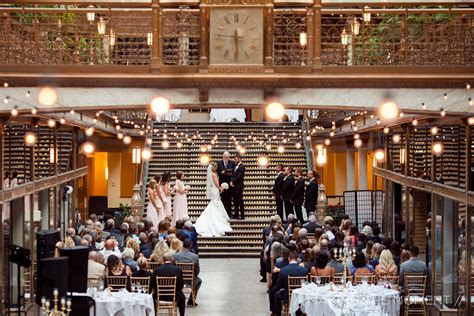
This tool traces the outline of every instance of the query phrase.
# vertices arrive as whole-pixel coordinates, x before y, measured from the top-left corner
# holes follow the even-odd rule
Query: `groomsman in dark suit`
[[[243,197],[244,185],[245,167],[241,161],[241,157],[238,153],[235,157],[235,161],[236,167],[235,165],[234,171],[231,178],[230,186],[234,188],[234,195],[233,199],[234,205],[234,214],[233,219],[239,219],[244,220],[244,204]],[[240,217],[239,215],[240,212]]]
[[[308,173],[309,182],[307,186],[304,195],[304,206],[306,210],[309,219],[309,213],[311,212],[315,212],[318,192],[317,173],[313,170],[309,170]]]
[[[282,185],[282,189],[281,193],[283,202],[284,202],[285,212],[286,218],[290,214],[294,214],[293,208],[293,204],[291,200],[293,196],[293,193],[295,185],[295,180],[292,173],[294,168],[290,167],[286,167],[285,170],[285,177]]]
[[[230,159],[230,155],[227,151],[223,153],[223,159],[218,162],[218,168],[219,184],[226,183],[230,185],[231,177],[235,167],[235,163]],[[229,189],[223,191],[220,195],[225,208],[228,215],[230,218],[232,215],[232,197],[234,192],[233,188],[229,186]]]
[[[283,165],[279,163],[276,167],[277,175],[275,179],[274,185],[272,190],[275,197],[277,214],[279,215],[282,220],[283,218],[283,201],[281,197],[281,194],[283,182],[285,175],[283,171]]]
[[[303,218],[302,207],[304,199],[305,187],[305,181],[302,175],[302,171],[301,169],[297,169],[295,173],[296,173],[296,178],[295,185],[292,197],[292,202],[293,202],[296,215],[297,219],[302,223],[303,223]]]

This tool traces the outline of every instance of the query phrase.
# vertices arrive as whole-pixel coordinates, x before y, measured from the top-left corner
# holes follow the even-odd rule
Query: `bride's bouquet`
[[[229,185],[228,184],[224,182],[224,183],[221,184],[222,189],[226,190],[229,189]]]
[[[190,185],[185,185],[185,190],[189,191],[191,189]]]

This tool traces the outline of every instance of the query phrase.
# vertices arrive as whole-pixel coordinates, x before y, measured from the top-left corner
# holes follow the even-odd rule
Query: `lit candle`
[[[66,302],[65,298],[61,298],[61,304],[63,307],[66,303]]]
[[[55,296],[59,295],[58,294],[58,289],[54,289],[53,294]]]
[[[67,307],[69,308],[71,305],[71,301],[69,298],[66,303]]]
[[[44,307],[46,301],[45,297],[42,297],[41,302],[41,303]]]
[[[45,303],[46,309],[50,310],[49,309],[50,305],[50,301],[48,300],[47,299]]]

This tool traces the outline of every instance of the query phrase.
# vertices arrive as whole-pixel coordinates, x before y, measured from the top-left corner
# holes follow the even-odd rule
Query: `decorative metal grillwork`
[[[338,15],[324,14],[322,18],[321,37],[321,44],[322,48],[321,57],[323,65],[460,65],[472,65],[474,61],[473,40],[473,15],[450,15],[448,13],[426,14],[385,14],[373,15],[370,23],[362,23],[359,36],[354,36],[350,34],[351,27],[350,23],[353,19],[354,15]],[[341,33],[344,28],[349,34],[348,46],[341,45]]]
[[[306,10],[275,10],[273,21],[273,33],[274,65],[300,65],[305,63],[308,57],[308,53],[304,51],[306,49],[300,45],[300,33],[307,32],[306,14],[307,14]]]
[[[198,65],[200,57],[200,48],[200,16],[199,10],[195,9],[183,8],[178,10],[175,9],[163,10],[163,17],[162,21],[163,33],[163,56],[162,61],[164,65]]]
[[[151,32],[151,12],[110,12],[106,14],[96,14],[96,19],[102,18],[106,23],[106,33],[102,35],[98,33],[97,23],[87,21],[86,14],[81,12],[59,13],[45,11],[31,12],[8,12],[0,16],[0,56],[0,63],[9,64],[110,64],[141,65],[150,63],[150,48],[147,44],[147,32]],[[111,29],[115,35],[115,47],[111,42]]]

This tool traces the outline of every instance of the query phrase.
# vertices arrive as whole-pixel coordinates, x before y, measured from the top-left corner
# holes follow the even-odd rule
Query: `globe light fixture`
[[[267,116],[272,119],[274,120],[278,120],[282,118],[284,114],[285,109],[283,105],[281,103],[275,102],[271,102],[273,103],[268,104],[265,111]]]
[[[434,126],[430,129],[430,131],[433,136],[436,135],[437,135],[438,131],[439,131],[438,127]]]
[[[85,134],[90,137],[91,136],[94,134],[94,127],[88,127],[90,128],[86,129]]]
[[[412,125],[415,126],[419,125],[418,124],[418,120],[416,119],[415,119],[412,121]]]
[[[474,117],[470,117],[467,119],[467,123],[470,125],[474,125]]]
[[[208,155],[204,154],[202,155],[201,155],[199,159],[200,163],[200,164],[204,165],[208,165],[210,161],[210,157]]]
[[[121,140],[122,140],[124,136],[123,133],[118,133],[117,136],[118,139]]]
[[[401,135],[399,134],[394,134],[392,137],[392,139],[393,143],[397,144],[400,143],[401,139]]]
[[[324,143],[325,143],[326,146],[329,146],[331,144],[331,140],[329,139],[325,139]]]
[[[49,119],[47,123],[48,127],[50,128],[54,128],[56,125],[56,121],[52,119]]]
[[[146,144],[151,146],[153,142],[153,139],[151,138],[147,138],[146,140]]]
[[[32,146],[36,143],[36,139],[37,139],[35,134],[31,132],[26,132],[24,136],[24,141],[27,146]]]
[[[179,141],[176,145],[178,149],[182,148],[183,144],[180,142]]]
[[[241,147],[239,151],[240,154],[245,154],[246,150],[245,147]]]
[[[150,149],[148,148],[144,148],[142,151],[141,156],[143,160],[148,160],[152,157],[152,153]]]
[[[335,135],[334,131],[332,131],[329,133],[330,137],[334,137]]]
[[[12,117],[14,117],[18,116],[18,108],[16,105],[11,111],[10,113]]]
[[[36,113],[38,112],[36,107],[33,107],[31,110],[31,114],[34,115],[38,114]]]
[[[355,140],[360,139],[360,134],[357,133],[353,135],[353,137]]]
[[[359,138],[360,139],[356,139],[354,142],[354,146],[355,148],[359,148],[361,147],[363,143],[361,139]]]
[[[168,149],[170,145],[170,144],[167,140],[163,140],[161,145],[163,149]]]
[[[299,142],[298,141],[295,145],[296,149],[300,149],[302,146],[303,145]]]
[[[389,134],[390,130],[389,127],[385,127],[383,130],[384,134]]]
[[[132,142],[132,138],[128,135],[126,135],[125,137],[124,135],[123,142],[124,144],[128,145]]]
[[[280,145],[280,146],[277,147],[277,152],[281,154],[284,153],[285,149],[284,147]]]
[[[440,117],[445,117],[446,115],[446,113],[444,109],[441,109],[440,115],[442,116]]]
[[[51,106],[57,101],[58,97],[58,95],[56,91],[51,87],[43,87],[40,91],[38,95],[38,99],[39,103],[40,103],[47,106]]]
[[[151,108],[153,112],[157,115],[162,115],[168,112],[170,105],[169,101],[165,98],[161,97],[157,97],[153,99],[151,103]]]
[[[399,111],[398,107],[395,103],[391,101],[388,101],[381,104],[378,109],[378,115],[383,119],[393,119],[397,117],[399,113]]]
[[[261,167],[267,167],[269,163],[269,160],[267,156],[260,156],[258,159],[258,165]]]
[[[60,119],[60,124],[64,125],[66,122],[67,121],[63,118]]]

